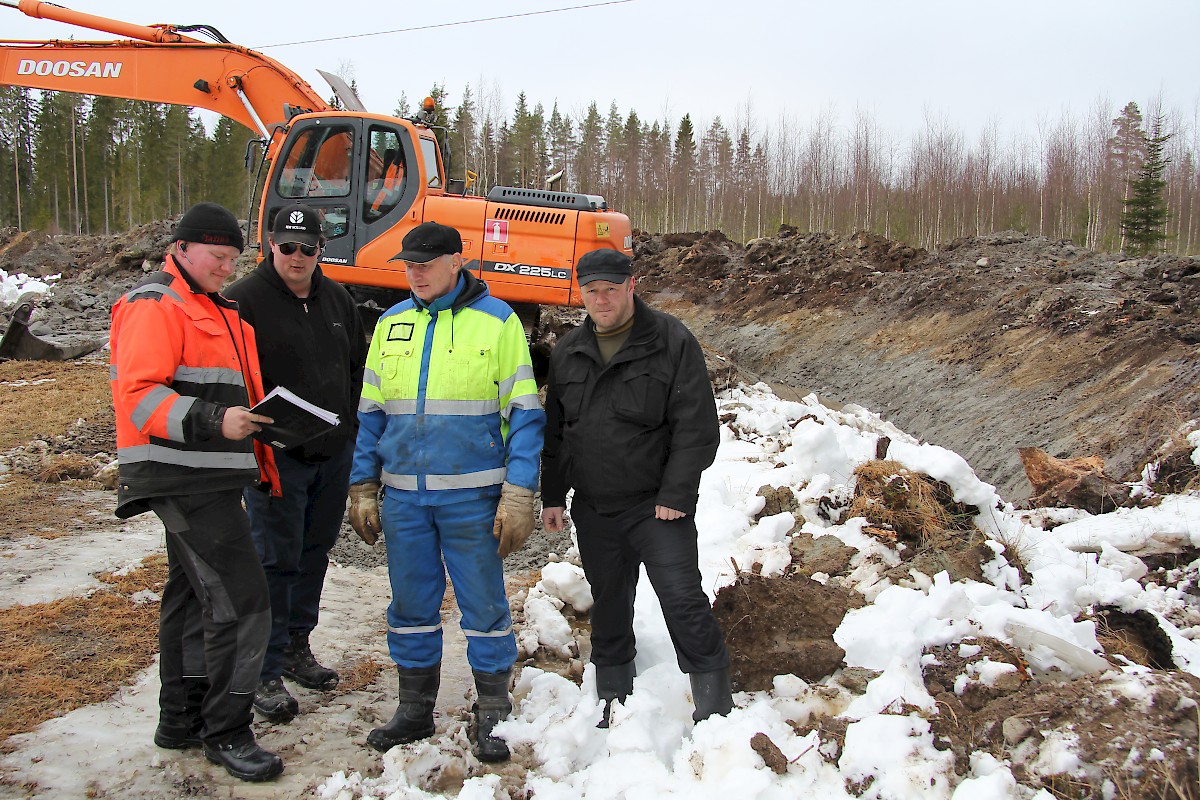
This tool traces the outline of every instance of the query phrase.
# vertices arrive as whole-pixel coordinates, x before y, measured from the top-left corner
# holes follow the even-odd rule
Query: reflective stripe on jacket
[[[237,488],[262,481],[278,491],[273,455],[268,448],[250,437],[236,442],[221,436],[221,421],[227,406],[250,406],[263,395],[253,329],[241,321],[235,304],[216,294],[207,295],[189,283],[171,255],[161,270],[145,277],[113,306],[110,336],[110,380],[115,411],[119,473],[117,516],[126,517],[147,511],[146,498]],[[247,393],[246,377],[252,382]]]
[[[413,297],[391,308],[378,320],[368,353],[359,410],[360,426],[351,481],[378,480],[395,490],[414,493],[413,503],[437,505],[498,493],[505,480],[536,491],[545,417],[540,405],[527,342],[520,319],[506,303],[490,296],[485,283],[464,271],[454,291],[428,305]]]

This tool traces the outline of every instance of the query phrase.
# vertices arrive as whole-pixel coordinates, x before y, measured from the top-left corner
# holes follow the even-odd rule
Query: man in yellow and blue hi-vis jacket
[[[511,711],[508,690],[517,651],[504,585],[502,558],[522,545],[533,530],[533,501],[546,416],[540,406],[523,325],[508,304],[490,296],[487,285],[462,268],[462,240],[454,228],[426,221],[403,238],[403,250],[393,260],[403,260],[413,296],[380,316],[368,353],[359,410],[360,425],[351,475],[350,524],[369,545],[383,530],[393,598],[387,612],[389,649],[399,673],[399,705],[391,721],[368,734],[368,744],[380,751],[432,735],[442,649],[441,605],[447,572],[453,584],[477,691],[475,749],[481,761],[507,760],[508,746],[490,732]]]

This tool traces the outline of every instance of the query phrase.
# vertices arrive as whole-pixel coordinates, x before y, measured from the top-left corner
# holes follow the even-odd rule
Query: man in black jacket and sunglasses
[[[282,488],[282,498],[245,492],[251,530],[270,588],[272,632],[254,699],[254,708],[271,722],[289,722],[298,712],[298,703],[282,682],[284,676],[309,689],[330,690],[338,684],[337,672],[318,663],[311,651],[308,637],[317,624],[319,603],[331,548],[335,544],[345,512],[367,343],[355,303],[345,288],[324,276],[317,263],[323,242],[321,216],[311,207],[296,204],[278,210],[269,235],[270,253],[254,271],[231,286],[225,296],[238,302],[242,316],[255,330],[265,392],[282,385],[306,400],[339,415],[340,424],[329,433],[276,454]]]

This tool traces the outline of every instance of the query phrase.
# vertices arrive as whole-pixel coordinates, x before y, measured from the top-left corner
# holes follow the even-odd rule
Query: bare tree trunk
[[[82,175],[83,189],[83,226],[87,233],[90,234],[90,215],[88,193],[86,146],[86,137],[85,139],[85,146],[81,150]]]
[[[183,143],[181,139],[177,141],[177,189],[179,204],[179,213],[183,213],[186,207],[184,199],[184,180],[182,164]]]
[[[80,202],[78,157],[75,110],[72,106],[71,117],[71,145],[72,165],[73,195],[74,231],[78,236],[82,231],[80,215]]]
[[[22,228],[21,188],[19,170],[19,147],[17,146],[18,138],[14,137],[13,159],[14,169],[14,178],[17,224],[18,231]]]

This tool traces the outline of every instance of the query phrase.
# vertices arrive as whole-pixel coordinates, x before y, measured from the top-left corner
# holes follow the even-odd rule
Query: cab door
[[[308,205],[321,214],[325,242],[320,261],[341,265],[353,264],[360,244],[357,234],[358,211],[363,201],[365,169],[358,168],[364,157],[362,119],[346,116],[331,116],[295,120],[272,167],[265,198],[264,215],[260,235],[264,256],[269,250],[268,239],[275,216],[281,208],[299,203]]]
[[[422,194],[421,171],[411,133],[401,125],[381,119],[367,118],[365,122],[365,145],[359,170],[363,175],[365,188],[360,211],[360,249],[403,222]],[[359,265],[375,269],[387,267],[387,260],[399,250],[399,238],[393,236],[395,248],[388,244],[382,253],[373,250],[360,254]],[[407,220],[411,224],[416,224],[416,217]]]

